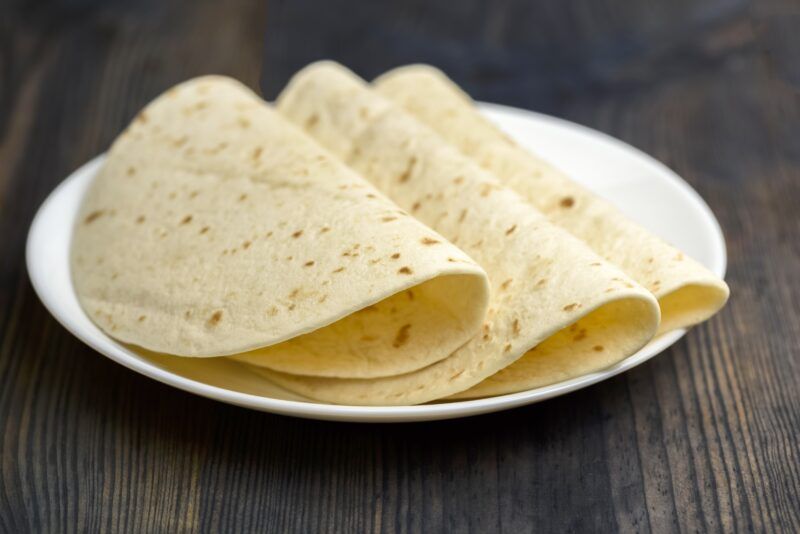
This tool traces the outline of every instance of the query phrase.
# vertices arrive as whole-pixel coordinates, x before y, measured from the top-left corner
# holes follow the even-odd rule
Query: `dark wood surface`
[[[800,532],[800,52],[798,2],[592,0],[588,1],[404,2],[209,0],[118,2],[91,0],[5,2],[0,19],[0,532],[190,531],[351,532]],[[664,161],[700,191],[718,216],[728,241],[731,302],[721,314],[693,331],[666,353],[626,374],[574,394],[510,412],[447,422],[395,425],[333,424],[262,414],[196,397],[134,374],[82,345],[49,317],[28,282],[23,256],[26,231],[37,206],[67,173],[104,149],[140,106],[173,83],[208,71],[233,75],[273,96],[294,69],[321,56],[339,58],[366,77],[402,62],[428,60],[446,69],[476,96],[559,115],[615,135]]]

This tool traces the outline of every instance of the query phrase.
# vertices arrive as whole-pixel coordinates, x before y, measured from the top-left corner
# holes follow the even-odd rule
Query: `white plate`
[[[102,161],[102,155],[77,170],[55,189],[39,209],[30,229],[27,246],[27,265],[34,288],[47,308],[63,326],[91,347],[115,361],[142,374],[189,392],[237,405],[264,411],[309,418],[348,421],[398,422],[453,418],[496,411],[533,403],[574,391],[618,374],[644,362],[676,342],[686,331],[676,331],[656,339],[636,354],[608,369],[533,390],[484,399],[402,407],[368,407],[329,405],[304,401],[253,373],[246,366],[224,359],[186,359],[171,357],[145,357],[114,341],[93,324],[80,307],[72,286],[68,260],[72,226],[83,194]],[[720,277],[724,275],[726,264],[725,242],[719,225],[708,207],[694,190],[665,166],[630,146],[596,131],[559,119],[527,111],[482,103],[481,109],[521,144],[529,146],[579,181],[616,204],[631,217],[698,260]]]

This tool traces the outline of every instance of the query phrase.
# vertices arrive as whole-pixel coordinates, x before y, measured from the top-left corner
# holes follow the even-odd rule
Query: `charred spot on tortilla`
[[[417,158],[412,156],[408,161],[406,168],[398,177],[398,181],[401,183],[404,183],[408,181],[413,170],[413,169],[417,162]]]
[[[571,208],[575,203],[575,202],[574,198],[570,196],[566,196],[561,199],[559,203],[561,207],[567,208]]]
[[[406,324],[402,326],[397,332],[392,344],[393,348],[399,348],[407,343],[409,338],[409,331],[412,325]]]
[[[85,225],[86,224],[90,224],[105,214],[105,210],[95,210],[87,215],[84,220]]]
[[[211,315],[207,321],[207,326],[212,327],[218,325],[221,321],[223,316],[223,312],[221,310],[217,310]]]
[[[409,275],[413,273],[413,272],[410,267],[406,266],[402,267],[398,270],[399,275],[400,274],[402,274]]]

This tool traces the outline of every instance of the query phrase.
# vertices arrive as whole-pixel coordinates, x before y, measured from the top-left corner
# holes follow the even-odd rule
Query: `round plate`
[[[301,417],[331,420],[389,422],[434,420],[481,414],[525,405],[568,393],[611,377],[642,363],[670,346],[686,333],[682,330],[669,333],[656,339],[636,354],[608,369],[532,390],[483,399],[398,407],[370,407],[331,405],[306,401],[268,382],[245,366],[227,359],[188,359],[165,356],[144,356],[110,338],[91,322],[80,306],[72,285],[69,264],[69,253],[72,228],[84,192],[102,163],[103,156],[99,156],[76,171],[55,189],[39,209],[30,229],[27,245],[27,265],[34,288],[47,308],[63,326],[91,347],[115,361],[142,374],[189,392],[237,405],[264,411]],[[522,145],[530,147],[580,182],[617,205],[629,216],[699,261],[720,277],[724,276],[726,264],[725,242],[719,225],[708,207],[694,190],[665,166],[630,146],[596,131],[559,119],[527,111],[482,103],[481,110]]]

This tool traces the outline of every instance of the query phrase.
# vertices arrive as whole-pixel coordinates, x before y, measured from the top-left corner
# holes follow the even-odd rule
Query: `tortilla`
[[[459,246],[484,267],[492,285],[491,305],[481,332],[450,357],[416,372],[371,380],[311,378],[282,373],[265,372],[274,382],[306,396],[331,402],[358,404],[415,404],[459,393],[463,398],[516,391],[550,383],[609,366],[638,350],[656,333],[660,312],[653,296],[568,233],[555,226],[527,202],[411,116],[370,90],[366,84],[341,66],[324,62],[311,65],[295,75],[277,101],[278,111],[303,128],[309,135],[340,157],[401,206]]]
[[[203,77],[176,86],[146,107],[112,145],[103,167],[89,188],[75,225],[71,261],[74,284],[82,306],[97,325],[113,338],[152,351],[191,358],[234,355],[237,359],[283,371],[308,375],[364,378],[407,373],[442,360],[473,336],[481,325],[488,303],[488,282],[485,272],[465,253],[397,207],[380,192],[300,132],[241,84],[223,77]]]
[[[377,79],[374,83],[376,90],[408,111],[497,177],[544,213],[554,222],[582,240],[601,256],[622,268],[628,275],[647,288],[659,299],[662,315],[660,332],[686,327],[705,320],[717,312],[727,300],[730,291],[724,282],[700,264],[629,219],[611,204],[570,179],[556,168],[517,145],[479,112],[469,97],[441,72],[429,66],[414,65],[395,69]]]

